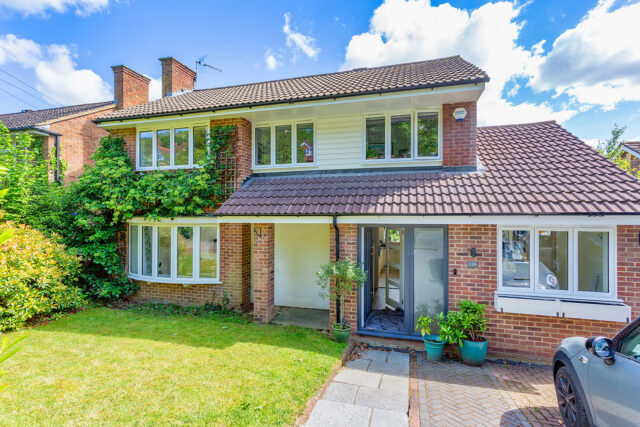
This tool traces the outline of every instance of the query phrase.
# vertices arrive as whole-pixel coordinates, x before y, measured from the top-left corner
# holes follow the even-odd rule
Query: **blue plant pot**
[[[431,362],[437,362],[441,360],[445,343],[440,340],[439,335],[424,335],[423,340],[427,356],[427,360]]]
[[[483,341],[477,342],[472,341],[462,340],[462,343],[459,343],[459,348],[462,359],[464,363],[473,366],[480,366],[484,361],[486,357],[487,351],[487,340],[483,338]]]

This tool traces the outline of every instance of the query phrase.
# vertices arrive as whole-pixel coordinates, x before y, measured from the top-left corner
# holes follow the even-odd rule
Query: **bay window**
[[[410,113],[405,113],[373,115],[365,118],[364,131],[365,142],[364,153],[364,160],[368,162],[397,161],[410,159],[419,160],[430,160],[439,159],[441,154],[441,128],[439,111],[417,111]]]
[[[315,163],[315,142],[314,123],[309,121],[285,123],[270,125],[258,125],[254,127],[253,149],[254,153],[253,159],[254,167],[270,167],[303,166]]]
[[[217,224],[191,224],[187,222],[178,224],[147,223],[129,224],[129,277],[140,280],[169,283],[218,283],[219,235],[219,229]]]
[[[615,229],[585,229],[573,227],[524,227],[502,227],[498,234],[499,245],[498,262],[499,290],[508,293],[544,295],[553,295],[582,298],[615,298],[615,293],[612,285],[615,281],[615,254],[613,250],[615,234]]]
[[[206,158],[208,128],[206,124],[190,126],[164,126],[153,129],[139,129],[137,136],[137,168],[141,170],[147,170],[159,168],[166,169],[195,167],[203,163]]]

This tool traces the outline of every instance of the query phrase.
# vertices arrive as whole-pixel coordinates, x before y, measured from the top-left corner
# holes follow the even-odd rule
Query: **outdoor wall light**
[[[476,257],[477,255],[476,248],[471,248],[470,253],[471,257]]]

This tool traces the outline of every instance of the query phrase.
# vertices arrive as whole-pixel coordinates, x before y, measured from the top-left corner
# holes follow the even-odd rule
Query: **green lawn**
[[[9,388],[0,393],[0,425],[168,424],[177,425],[211,424],[220,425],[281,425],[294,423],[309,399],[318,391],[340,358],[344,346],[312,330],[280,326],[262,326],[233,319],[184,315],[164,315],[142,311],[92,308],[34,329],[11,334],[11,340],[23,333],[29,335],[22,343],[25,347],[0,366],[7,373],[0,377],[0,383],[9,383]]]

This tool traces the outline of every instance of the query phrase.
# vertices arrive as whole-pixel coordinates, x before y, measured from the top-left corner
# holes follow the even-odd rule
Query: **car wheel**
[[[589,425],[585,405],[579,393],[578,394],[575,386],[576,382],[571,375],[566,367],[561,367],[557,372],[555,378],[555,386],[559,410],[564,423],[568,427],[580,427]]]

